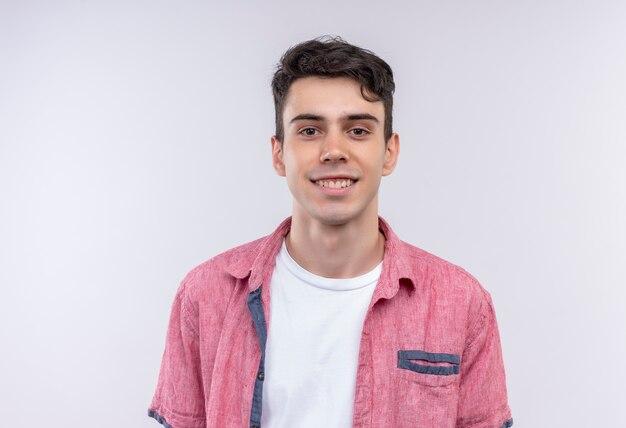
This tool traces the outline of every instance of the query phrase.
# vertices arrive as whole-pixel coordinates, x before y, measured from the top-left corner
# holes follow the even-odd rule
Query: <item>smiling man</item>
[[[173,305],[159,382],[148,414],[169,428],[225,427],[436,427],[499,428],[512,426],[496,319],[490,296],[472,276],[459,267],[400,240],[378,213],[378,192],[381,178],[393,172],[400,152],[399,135],[392,131],[393,77],[390,66],[374,54],[338,39],[328,38],[306,41],[286,51],[272,80],[276,115],[276,133],[271,139],[273,169],[286,180],[293,197],[292,215],[270,235],[223,253],[194,269],[181,284]]]

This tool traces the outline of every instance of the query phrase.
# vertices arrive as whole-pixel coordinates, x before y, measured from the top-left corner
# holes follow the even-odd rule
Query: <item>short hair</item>
[[[395,86],[391,67],[383,60],[370,51],[348,43],[339,37],[324,36],[315,39],[303,42],[289,48],[280,59],[272,80],[272,87],[275,109],[275,136],[282,144],[284,136],[284,127],[282,116],[288,91],[291,86],[297,79],[311,76],[324,77],[347,77],[360,82],[362,96],[370,102],[382,101],[384,108],[384,127],[385,143],[392,135],[392,119],[393,97]]]

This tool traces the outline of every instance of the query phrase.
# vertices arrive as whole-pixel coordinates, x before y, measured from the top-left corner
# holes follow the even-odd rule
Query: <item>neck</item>
[[[382,261],[384,250],[384,236],[379,231],[377,214],[364,216],[344,224],[336,225],[323,223],[304,215],[298,215],[294,209],[290,231],[286,238],[286,243],[290,256],[303,268],[317,275],[330,278],[352,278],[369,272]]]

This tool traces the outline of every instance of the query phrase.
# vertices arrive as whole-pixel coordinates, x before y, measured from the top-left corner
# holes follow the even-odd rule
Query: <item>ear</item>
[[[394,132],[387,142],[385,148],[385,156],[383,166],[382,175],[387,176],[391,174],[394,170],[396,166],[400,150],[400,142],[399,135]]]
[[[286,175],[284,162],[283,157],[283,143],[278,140],[276,136],[271,136],[272,157],[273,165],[276,172],[279,176],[284,176]]]

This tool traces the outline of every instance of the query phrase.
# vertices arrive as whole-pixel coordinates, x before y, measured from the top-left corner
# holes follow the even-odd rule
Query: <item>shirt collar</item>
[[[243,279],[249,276],[248,284],[250,292],[259,288],[261,284],[270,280],[270,276],[275,264],[275,258],[291,225],[291,216],[282,222],[273,233],[248,245],[237,248],[227,262],[225,267],[227,272],[235,278]],[[374,295],[374,301],[380,298],[391,298],[398,292],[400,279],[407,279],[411,285],[415,287],[411,267],[408,262],[407,251],[407,245],[397,237],[389,225],[383,218],[379,216],[379,228],[386,238],[381,276]]]

